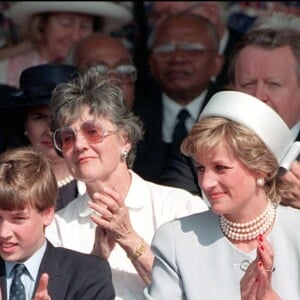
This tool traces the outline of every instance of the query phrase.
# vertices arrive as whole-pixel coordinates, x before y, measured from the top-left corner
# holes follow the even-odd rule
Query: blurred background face
[[[150,17],[152,22],[154,26],[157,26],[163,22],[169,15],[173,15],[185,11],[190,12],[194,14],[198,14],[204,17],[208,18],[213,22],[217,16],[215,12],[216,3],[212,3],[204,1],[153,1],[152,8],[152,14]]]
[[[123,90],[126,103],[130,109],[132,108],[134,100],[134,92],[135,86],[134,81],[129,78],[122,76],[118,76],[118,70],[122,70],[119,67],[131,65],[133,66],[130,51],[117,39],[112,37],[106,36],[96,36],[92,35],[85,40],[81,46],[77,49],[75,57],[75,62],[77,66],[82,67],[89,67],[95,65],[102,65],[108,68],[108,72],[107,74],[110,78],[114,78],[119,87]]]
[[[201,94],[208,86],[212,76],[216,76],[219,72],[222,64],[222,60],[215,50],[213,39],[208,34],[204,23],[195,18],[190,18],[190,16],[172,17],[167,23],[160,26],[158,31],[154,38],[152,53],[149,62],[153,76],[157,79],[164,90],[172,99],[181,98],[188,98],[192,99]],[[168,44],[177,44],[186,43],[199,44],[203,46],[204,51],[186,51],[177,48],[176,50],[170,53],[156,53],[155,48]]]
[[[54,13],[50,14],[45,25],[44,35],[45,37],[45,45],[46,49],[44,51],[47,51],[49,61],[64,61],[67,55],[69,50],[74,44],[87,36],[93,32],[94,17],[85,14],[63,13]],[[42,52],[44,45],[40,48]]]
[[[240,53],[237,59],[234,71],[235,77],[234,88],[240,91],[245,92],[254,96],[271,106],[284,120],[291,129],[300,119],[300,87],[296,69],[297,63],[292,52],[289,47],[282,47],[271,50],[265,50],[258,47],[250,46],[246,46]]]
[[[46,106],[39,106],[33,107],[28,109],[27,118],[25,122],[25,131],[27,131],[27,136],[29,140],[31,145],[39,149],[51,160],[59,160],[57,159],[63,160],[56,153],[52,143],[52,135],[49,129],[48,121],[50,115],[50,111],[49,107],[45,105]]]

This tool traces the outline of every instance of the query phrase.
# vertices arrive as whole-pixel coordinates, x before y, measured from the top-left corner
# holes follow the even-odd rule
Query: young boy
[[[39,151],[29,147],[23,147],[6,151],[0,155],[0,283],[2,299],[42,299],[63,300],[74,299],[89,300],[96,299],[107,300],[114,299],[115,295],[111,277],[111,271],[107,261],[96,256],[84,254],[61,248],[55,248],[47,241],[44,235],[45,227],[50,224],[53,218],[55,203],[57,196],[57,184],[49,162]]]

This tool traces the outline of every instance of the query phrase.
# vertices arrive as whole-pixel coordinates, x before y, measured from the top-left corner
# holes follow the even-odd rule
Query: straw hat
[[[10,16],[13,22],[14,22],[21,27],[27,27],[32,16],[41,13],[58,12],[75,13],[79,13],[102,17],[104,20],[104,26],[103,31],[107,33],[118,29],[130,22],[133,18],[132,13],[124,5],[111,1],[76,1],[72,2],[66,1],[19,1],[12,5],[10,9]]]
[[[215,116],[222,117],[235,121],[253,130],[267,146],[277,159],[282,168],[289,169],[291,164],[300,153],[300,143],[294,141],[291,131],[281,117],[269,106],[255,97],[248,94],[236,91],[222,91],[213,95],[200,115],[199,120],[204,119],[202,118]]]

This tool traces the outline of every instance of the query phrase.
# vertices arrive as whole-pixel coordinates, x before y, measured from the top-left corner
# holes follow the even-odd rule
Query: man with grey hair
[[[153,75],[160,87],[159,93],[138,107],[137,112],[145,123],[145,137],[141,144],[135,163],[136,171],[146,178],[164,184],[183,188],[195,194],[200,193],[195,170],[192,161],[181,154],[179,148],[181,138],[185,137],[197,119],[206,102],[215,91],[215,84],[211,79],[219,74],[223,64],[223,56],[218,53],[219,45],[219,37],[216,29],[210,21],[201,16],[186,12],[170,16],[159,25],[154,33],[149,64]]]
[[[220,38],[219,49],[219,54],[224,55],[224,62],[223,67],[220,73],[216,78],[216,84],[219,89],[226,87],[228,83],[227,70],[230,54],[234,46],[241,38],[241,34],[235,31],[227,26],[228,10],[228,3],[225,1],[153,1],[150,8],[149,21],[154,29],[165,20],[168,16],[186,12],[201,16],[208,19],[216,28]],[[148,42],[150,47],[154,36],[150,35]]]
[[[137,70],[133,62],[131,53],[122,42],[120,39],[103,33],[93,33],[86,38],[79,42],[69,55],[70,62],[78,67],[89,67],[94,65],[98,65],[98,70],[102,75],[113,79],[123,91],[126,103],[131,110],[134,104],[135,92],[135,81],[137,77]]]
[[[295,140],[300,140],[300,30],[289,28],[286,26],[274,29],[270,24],[266,28],[251,30],[247,33],[234,51],[228,71],[230,80],[233,88],[252,95],[271,106],[282,118],[290,128],[294,136]],[[282,204],[293,206],[300,209],[300,163],[295,161],[292,165],[290,170],[283,175],[286,180],[292,184],[292,188],[283,195]]]

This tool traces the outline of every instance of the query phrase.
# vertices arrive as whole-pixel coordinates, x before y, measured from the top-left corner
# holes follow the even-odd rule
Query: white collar
[[[42,246],[29,258],[26,261],[22,262],[26,267],[27,270],[31,278],[31,279],[35,281],[37,277],[39,268],[43,257],[46,250],[47,243],[46,240],[45,240]],[[21,262],[9,262],[5,261],[6,272],[7,276],[10,276],[10,274],[13,268],[16,264]]]
[[[300,121],[299,121],[290,129],[292,134],[293,139],[296,140],[300,130]]]
[[[191,101],[185,106],[180,105],[169,97],[163,92],[162,99],[163,112],[162,133],[162,140],[168,143],[172,141],[172,135],[176,122],[177,116],[179,112],[182,108],[186,108],[190,114],[190,116],[187,121],[187,129],[190,130],[193,124],[198,120],[199,114],[202,108],[206,94],[207,94],[208,90],[207,89],[201,93],[201,94]]]
[[[222,37],[220,40],[219,47],[219,54],[224,54],[229,38],[229,32],[227,28],[226,28]]]

